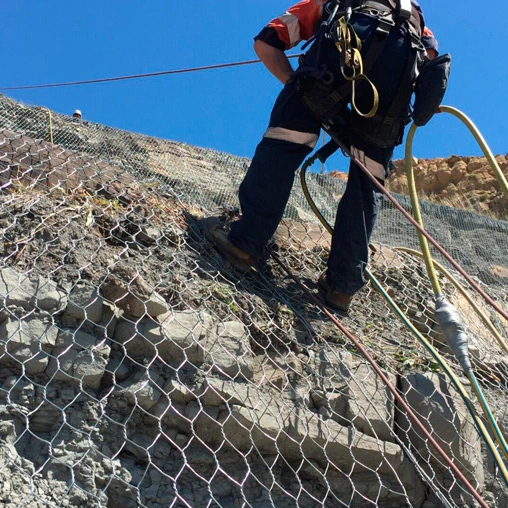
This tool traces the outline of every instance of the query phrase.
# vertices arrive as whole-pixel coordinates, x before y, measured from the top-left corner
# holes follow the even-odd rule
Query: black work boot
[[[342,292],[337,290],[331,289],[327,281],[326,272],[323,272],[320,276],[318,280],[318,285],[326,294],[326,300],[329,305],[334,308],[345,313],[347,313],[350,307],[350,305],[353,299],[353,295],[348,295]]]
[[[216,217],[208,217],[202,221],[203,226],[206,238],[210,241],[221,255],[228,260],[233,267],[239,271],[244,272],[248,272],[255,263],[255,258],[237,247],[229,240],[229,232],[221,221]]]

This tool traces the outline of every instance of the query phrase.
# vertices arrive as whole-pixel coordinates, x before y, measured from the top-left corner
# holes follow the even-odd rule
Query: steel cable
[[[0,87],[0,91],[26,90],[33,89],[39,89],[60,87],[84,85],[119,81],[146,78],[168,75],[180,74],[225,68],[242,66],[261,63],[261,60],[251,60],[220,64],[181,69],[162,71],[124,76],[75,81],[47,84],[18,86],[10,87]],[[297,58],[301,55],[288,55],[287,58],[291,59]]]

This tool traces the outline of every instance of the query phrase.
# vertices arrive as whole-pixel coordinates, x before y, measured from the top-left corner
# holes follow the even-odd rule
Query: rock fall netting
[[[203,237],[199,220],[212,213],[227,219],[236,216],[236,191],[249,160],[210,150],[130,133],[52,113],[50,129],[48,111],[0,97],[0,501],[5,507],[280,507],[401,507],[477,506],[469,493],[419,431],[359,352],[271,258],[250,274],[240,275],[219,257]],[[436,363],[376,290],[368,284],[357,297],[349,317],[340,319],[358,337],[433,436],[491,507],[508,505],[508,492],[461,397]],[[460,377],[460,371],[433,318],[433,295],[422,260],[396,248],[419,246],[415,231],[386,204],[372,244],[370,269],[421,333],[431,341]],[[507,222],[428,203],[422,205],[427,228],[502,306],[507,307]],[[317,277],[324,268],[330,240],[296,186],[273,247],[301,280],[318,296]],[[443,290],[462,314],[467,329],[474,368],[502,430],[507,434],[507,357],[455,286],[442,276]],[[310,175],[310,187],[322,212],[331,219],[344,184],[326,175]],[[506,324],[474,296],[506,341]],[[409,209],[406,197],[398,198]]]

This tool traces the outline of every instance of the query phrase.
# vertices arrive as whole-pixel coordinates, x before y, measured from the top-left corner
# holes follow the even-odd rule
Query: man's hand
[[[433,50],[435,49],[428,49],[427,48],[426,53],[429,59],[432,60],[437,56],[437,51]]]
[[[254,49],[258,57],[269,71],[283,84],[285,85],[293,71],[293,69],[289,61],[284,52],[260,40],[256,40],[254,44]]]

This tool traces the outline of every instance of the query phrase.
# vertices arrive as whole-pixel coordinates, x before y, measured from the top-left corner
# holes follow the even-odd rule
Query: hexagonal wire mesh
[[[356,348],[278,265],[268,258],[252,273],[241,275],[228,265],[203,237],[199,220],[213,213],[228,221],[237,214],[236,191],[249,160],[214,151],[130,133],[52,113],[50,144],[47,110],[0,98],[0,208],[2,260],[0,266],[0,497],[5,506],[209,507],[464,506],[477,506],[475,501]],[[340,321],[357,336],[431,434],[468,479],[492,506],[506,506],[508,491],[463,401],[436,361],[370,284],[359,293],[350,315]],[[419,248],[416,232],[390,204],[385,204],[372,242],[370,270],[422,335],[431,342],[469,389],[434,320],[434,296],[421,258],[396,247]],[[450,208],[423,203],[425,227],[498,302],[506,308],[507,223]],[[317,276],[324,269],[330,238],[313,215],[299,187],[295,188],[273,247],[315,296]],[[440,273],[443,291],[463,317],[470,341],[474,368],[501,429],[506,432],[507,356],[458,288]],[[327,175],[310,174],[309,187],[321,211],[331,221],[344,183]],[[506,324],[473,294],[473,298],[506,341]],[[398,195],[398,201],[410,210],[407,198]]]

